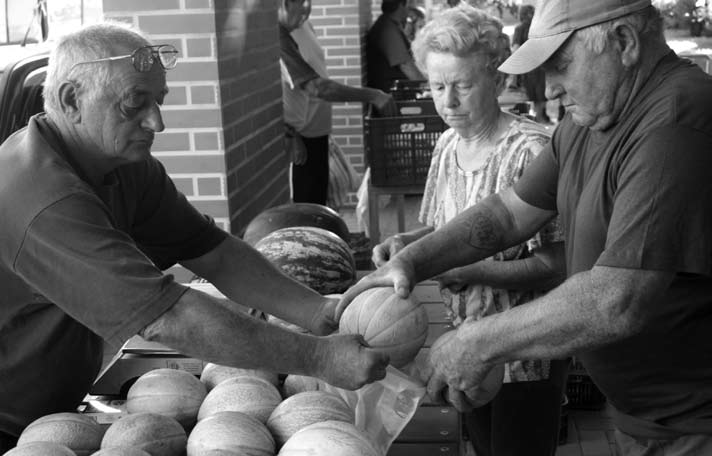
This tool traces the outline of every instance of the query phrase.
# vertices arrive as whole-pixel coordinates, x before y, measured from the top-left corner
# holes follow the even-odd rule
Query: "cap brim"
[[[509,74],[521,74],[530,72],[541,65],[548,60],[571,35],[573,30],[554,35],[543,37],[531,37],[506,60],[498,67],[499,71]]]

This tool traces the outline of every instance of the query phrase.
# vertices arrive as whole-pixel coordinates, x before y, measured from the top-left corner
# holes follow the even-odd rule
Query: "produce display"
[[[205,385],[191,373],[181,370],[164,368],[151,371],[143,375],[132,385],[127,394],[126,408],[129,413],[155,413],[172,417],[178,421],[186,430],[190,430],[196,423],[198,411],[207,393]]]
[[[326,421],[309,425],[296,432],[284,445],[279,452],[278,456],[382,456],[364,433],[357,428],[353,424],[341,421]]]
[[[65,446],[57,443],[47,442],[30,442],[14,448],[4,454],[4,456],[76,456],[76,453]]]
[[[134,447],[146,451],[152,456],[176,456],[185,454],[187,442],[187,434],[183,427],[173,417],[152,413],[134,413],[123,417],[111,425],[106,431],[101,443],[101,448],[106,449],[114,447]]]
[[[411,362],[422,347],[426,339],[428,331],[428,317],[425,309],[412,296],[404,299],[397,296],[392,287],[380,287],[367,290],[355,297],[342,314],[339,324],[339,332],[346,334],[361,334],[371,347],[384,351],[390,356],[390,363],[395,367],[400,368]]]
[[[347,422],[351,424],[355,423],[354,412],[340,396],[324,391],[306,391],[292,396],[286,399],[277,406],[271,414],[266,423],[267,427],[274,437],[279,449],[290,437],[303,428],[312,424],[330,420]]]
[[[238,368],[211,363],[207,363],[204,367],[200,376],[200,380],[205,386],[208,391],[212,390],[219,383],[229,378],[243,376],[254,376],[266,380],[276,386],[279,386],[279,378],[278,374],[264,370],[256,369],[248,369]]]
[[[256,216],[247,226],[242,239],[249,244],[254,245],[267,235],[278,229],[297,226],[307,226],[321,228],[334,233],[346,242],[349,242],[350,233],[347,224],[336,211],[326,206],[312,203],[289,203],[267,209]]]
[[[89,417],[74,413],[54,413],[37,419],[28,425],[21,434],[18,440],[18,447],[32,442],[48,442],[61,445],[69,449],[78,456],[90,455],[100,448],[103,435],[103,430],[94,420]]]
[[[281,402],[282,398],[277,388],[271,383],[261,378],[253,376],[239,376],[224,380],[212,389],[205,398],[198,412],[197,419],[201,420],[222,411],[236,411],[244,413],[264,423],[277,405]]]
[[[314,227],[299,226],[279,229],[267,235],[255,244],[255,248],[274,264],[291,277],[321,294],[341,293],[354,283],[356,276],[355,260],[350,248],[345,241],[330,231]]]
[[[275,454],[275,442],[267,427],[260,421],[244,413],[232,411],[223,411],[210,416],[200,421],[190,434],[187,444],[187,456],[224,455],[271,456]]]

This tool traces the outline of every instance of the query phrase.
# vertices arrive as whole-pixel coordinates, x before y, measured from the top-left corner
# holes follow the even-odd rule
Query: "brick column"
[[[166,131],[156,136],[153,152],[164,164],[179,188],[199,210],[214,217],[219,224],[227,230],[239,234],[253,217],[267,207],[287,202],[289,197],[288,174],[289,161],[281,146],[283,134],[276,1],[242,0],[102,0],[105,18],[132,23],[150,36],[154,43],[171,43],[181,51],[178,68],[168,72],[169,93],[163,111]]]

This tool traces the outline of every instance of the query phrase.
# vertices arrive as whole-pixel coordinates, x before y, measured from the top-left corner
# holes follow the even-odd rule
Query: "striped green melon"
[[[395,367],[400,368],[411,362],[422,347],[426,339],[428,330],[428,317],[425,308],[418,303],[412,295],[404,300],[395,294],[393,287],[378,287],[367,290],[355,297],[342,314],[339,324],[339,332],[345,334],[361,334],[369,345],[388,354],[390,358],[390,363]]]
[[[307,286],[322,294],[341,293],[354,283],[356,272],[354,257],[347,243],[335,234],[324,229],[313,227],[289,227],[277,230],[267,235],[255,244],[256,249],[288,275]]]
[[[266,423],[267,427],[274,437],[279,448],[295,433],[306,426],[319,422],[333,420],[346,422],[354,424],[355,420],[354,412],[340,396],[324,391],[306,391],[292,396],[281,402],[272,412]]]
[[[289,203],[266,209],[249,222],[242,239],[249,244],[253,245],[268,234],[282,228],[298,226],[309,226],[321,228],[334,233],[348,243],[350,236],[348,226],[338,213],[330,207],[312,203]]]
[[[376,448],[367,435],[353,424],[341,421],[324,421],[307,426],[296,432],[282,447],[277,455],[282,456],[381,456],[381,452]]]

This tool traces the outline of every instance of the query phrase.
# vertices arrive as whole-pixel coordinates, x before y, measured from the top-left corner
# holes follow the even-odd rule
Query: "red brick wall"
[[[174,44],[180,51],[179,66],[168,73],[169,93],[163,111],[166,130],[157,136],[153,152],[164,164],[179,188],[198,209],[212,216],[225,229],[239,234],[252,217],[267,207],[288,201],[288,160],[282,149],[281,92],[278,62],[279,48],[276,21],[277,1],[271,0],[103,0],[104,17],[132,23],[149,35],[153,41]]]

